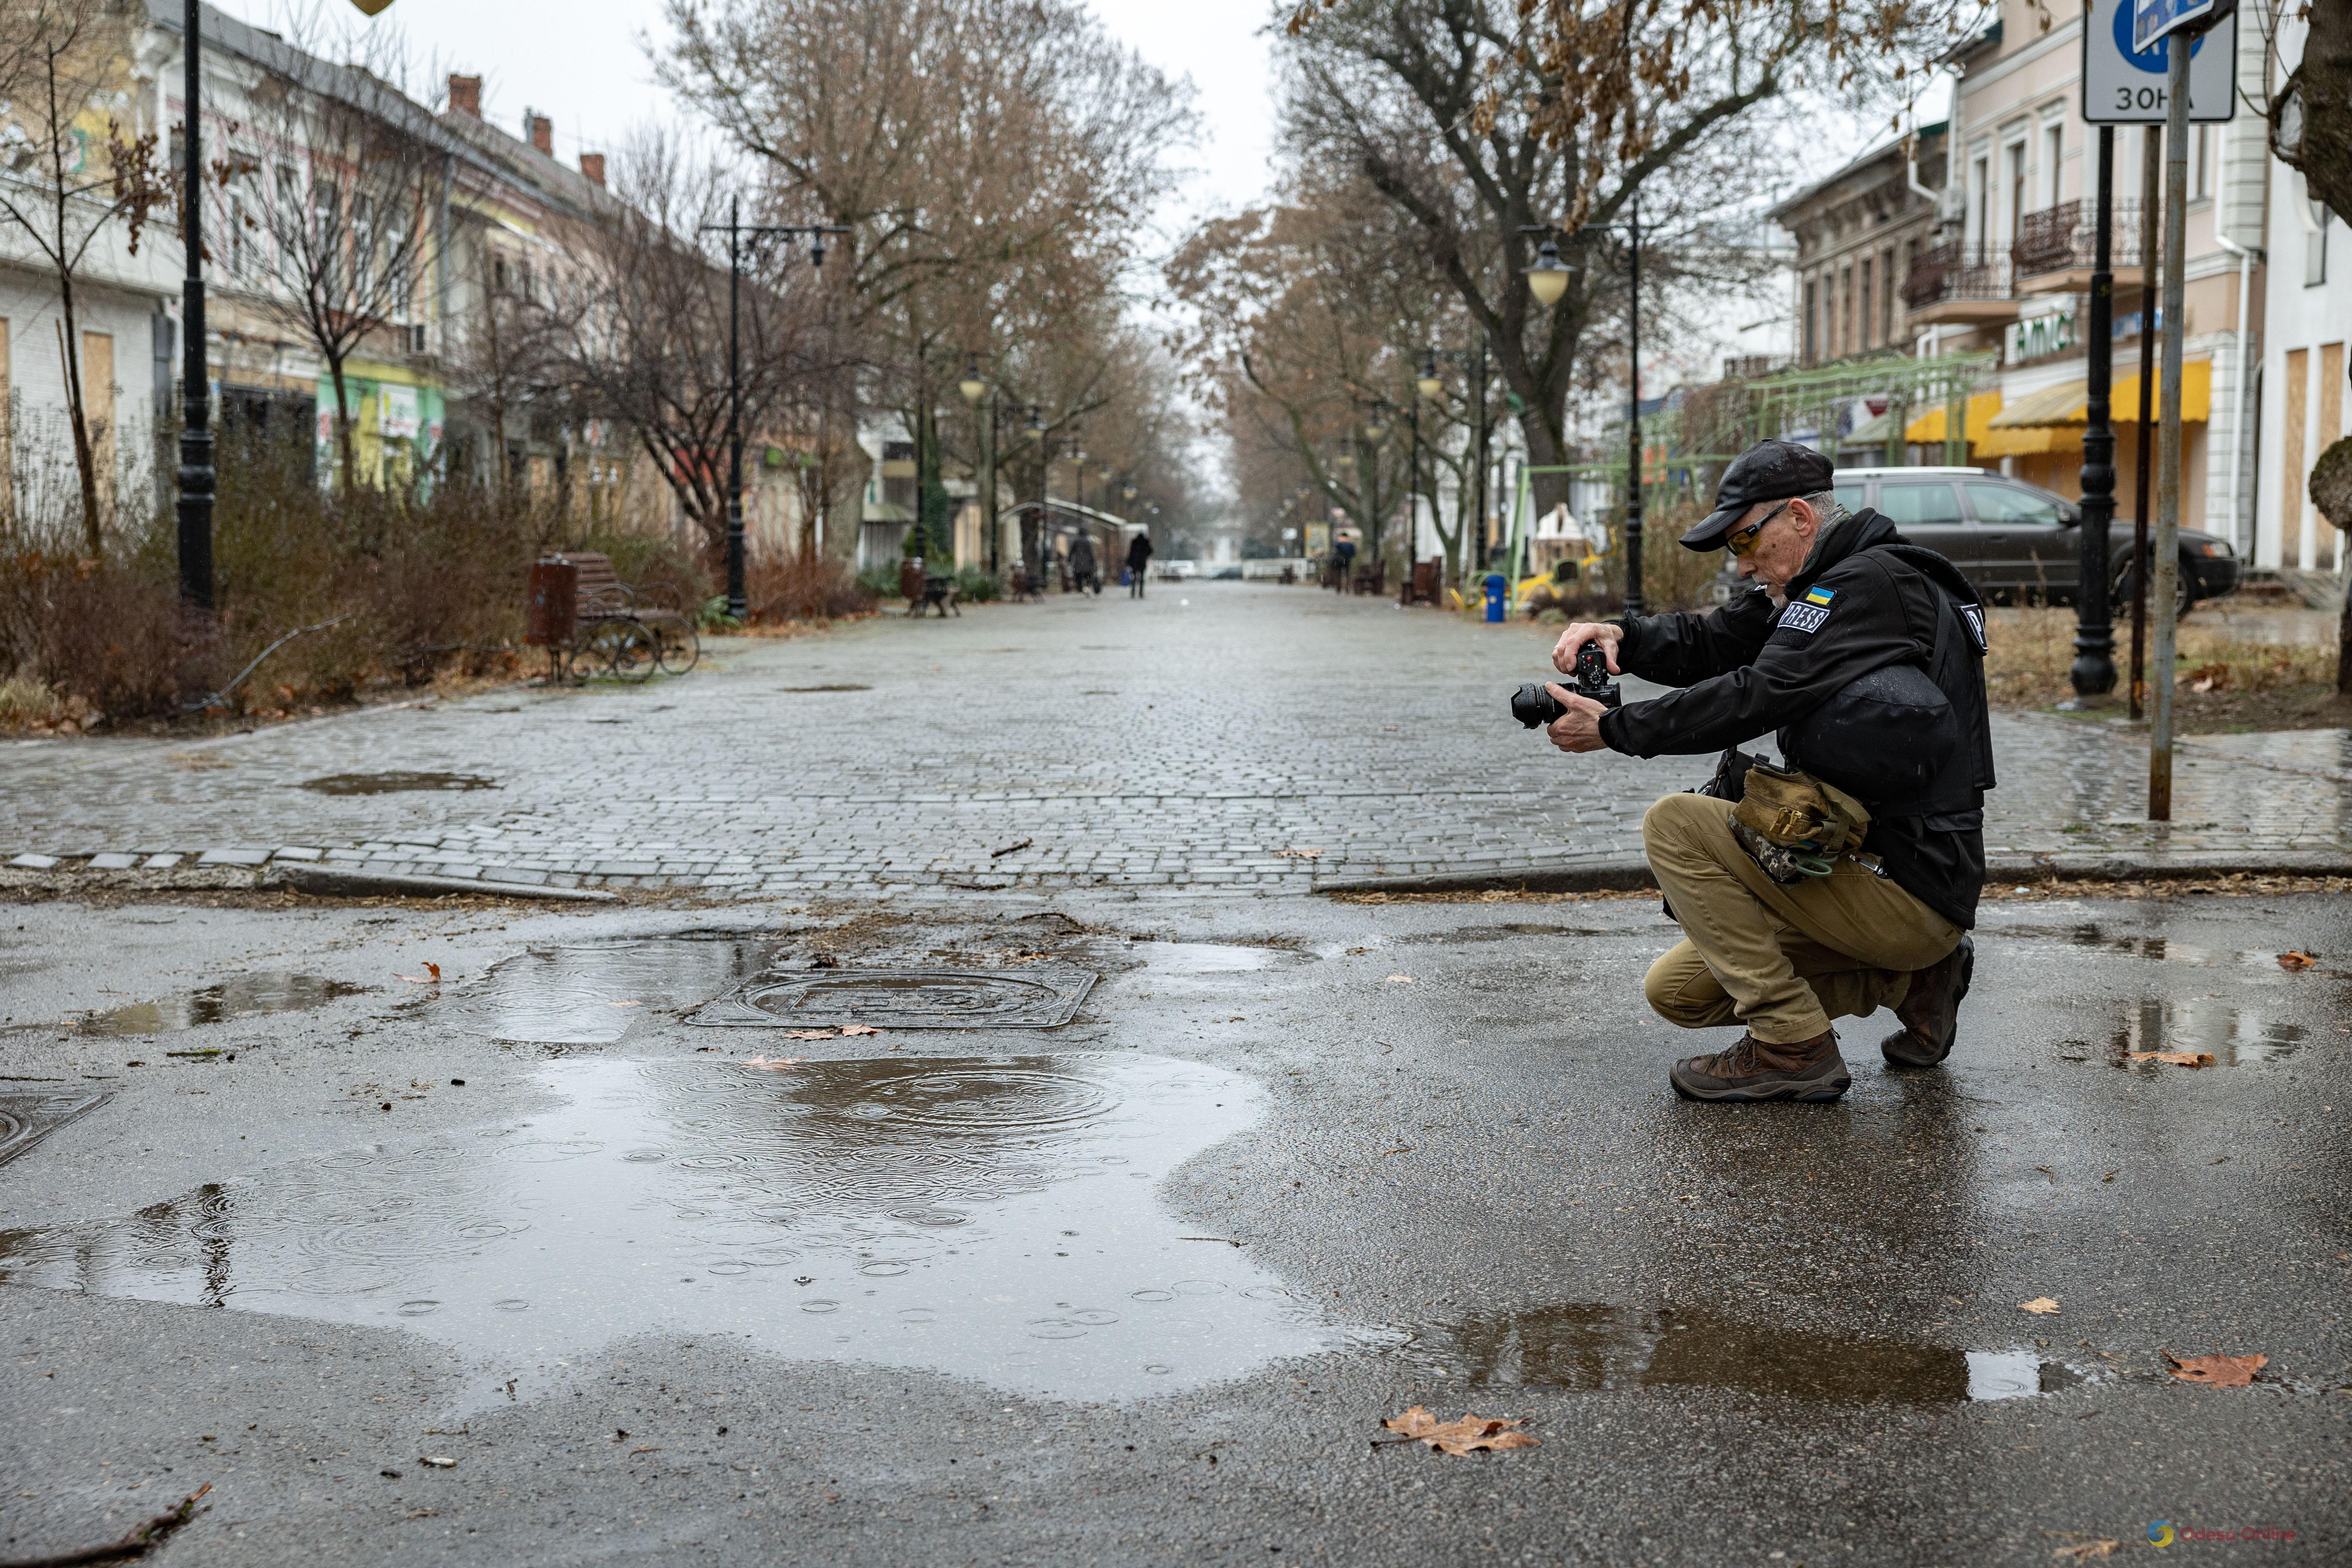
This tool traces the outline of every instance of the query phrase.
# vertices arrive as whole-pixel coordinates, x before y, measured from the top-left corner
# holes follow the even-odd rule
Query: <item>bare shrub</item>
[[[820,557],[778,557],[755,560],[748,574],[747,595],[754,623],[835,619],[871,613],[877,599],[859,585],[840,560]]]

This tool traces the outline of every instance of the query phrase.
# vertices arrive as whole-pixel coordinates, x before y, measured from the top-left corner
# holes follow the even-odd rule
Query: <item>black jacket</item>
[[[1139,572],[1145,568],[1153,552],[1153,546],[1148,534],[1138,533],[1131,541],[1127,552],[1127,560],[1129,570]]]
[[[1786,609],[1776,609],[1761,588],[1752,588],[1712,612],[1671,614],[1624,621],[1618,662],[1630,674],[1683,689],[1612,710],[1601,720],[1601,735],[1612,749],[1635,756],[1718,752],[1769,731],[1782,731],[1782,753],[1800,764],[1785,734],[1858,679],[1892,665],[1911,665],[1927,672],[1961,718],[1962,741],[1933,787],[1913,802],[1876,802],[1864,852],[1877,856],[1885,874],[1948,920],[1971,928],[1983,879],[1982,793],[1994,785],[1981,668],[1982,615],[1964,577],[1938,554],[1905,542],[1889,520],[1866,509],[1839,527],[1788,589]],[[1886,735],[1889,748],[1905,747],[1905,735]]]

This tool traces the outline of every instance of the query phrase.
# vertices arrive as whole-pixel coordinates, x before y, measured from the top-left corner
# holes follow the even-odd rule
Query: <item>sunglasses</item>
[[[1761,530],[1789,507],[1795,498],[1790,498],[1756,521],[1727,535],[1722,542],[1731,557],[1743,558],[1753,552]]]

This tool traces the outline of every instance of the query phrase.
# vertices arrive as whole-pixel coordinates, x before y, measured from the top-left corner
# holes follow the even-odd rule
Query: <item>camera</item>
[[[1601,642],[1588,641],[1579,649],[1574,675],[1559,683],[1577,694],[1612,709],[1621,706],[1620,684],[1610,679],[1605,651]],[[1547,683],[1539,682],[1521,685],[1511,700],[1511,715],[1528,730],[1548,724],[1559,719],[1566,710],[1546,689]]]

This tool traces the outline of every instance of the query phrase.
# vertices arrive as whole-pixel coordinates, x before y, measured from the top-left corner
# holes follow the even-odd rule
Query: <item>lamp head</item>
[[[1564,295],[1569,279],[1569,272],[1560,257],[1556,237],[1547,237],[1540,247],[1536,263],[1526,273],[1530,291],[1538,302],[1548,308],[1555,306]]]
[[[987,387],[977,363],[977,356],[970,356],[966,372],[959,385],[959,389],[969,405],[976,407],[986,395]]]

